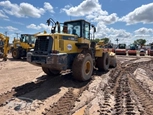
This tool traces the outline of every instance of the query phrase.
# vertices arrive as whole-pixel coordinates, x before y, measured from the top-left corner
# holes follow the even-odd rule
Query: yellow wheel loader
[[[0,33],[1,46],[0,53],[0,58],[3,58],[4,61],[7,61],[7,55],[10,49],[9,42],[9,37],[4,35]]]
[[[13,44],[12,53],[12,57],[15,59],[21,59],[19,58],[24,57],[25,58],[27,54],[27,52],[34,48],[34,46],[36,39],[36,35],[42,33],[40,32],[39,32],[35,34],[21,34],[21,35],[20,39],[14,39]]]
[[[73,20],[64,22],[63,25],[63,30],[61,33],[60,26],[61,23],[57,22],[50,18],[51,19],[47,20],[49,26],[51,22],[52,23],[51,34],[45,34],[37,35],[37,40],[36,38],[35,46],[33,51],[27,53],[27,61],[32,64],[38,66],[42,67],[42,70],[49,76],[53,76],[58,74],[62,71],[69,69],[71,70],[74,78],[80,81],[85,81],[90,79],[93,73],[93,71],[94,67],[99,69],[97,70],[101,71],[108,71],[110,66],[115,67],[116,67],[116,61],[115,54],[112,52],[104,51],[104,42],[102,41],[96,44],[95,42],[89,42],[91,41],[90,36],[90,30],[93,29],[95,33],[96,31],[95,27],[88,22],[82,19],[78,20]]]

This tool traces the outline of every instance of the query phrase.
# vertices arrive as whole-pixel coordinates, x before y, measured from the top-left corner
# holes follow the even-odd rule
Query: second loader
[[[4,61],[8,60],[7,59],[7,55],[10,49],[9,41],[9,37],[4,35],[0,33],[0,41],[1,39],[0,43],[1,41],[1,46],[0,57],[3,58]]]
[[[115,54],[113,52],[103,51],[105,50],[101,47],[105,44],[103,43],[105,42],[101,41],[96,44],[95,42],[91,42],[90,35],[90,30],[93,29],[95,33],[96,32],[96,28],[88,22],[82,19],[78,20],[65,21],[63,24],[63,29],[61,33],[61,29],[60,24],[59,22],[56,22],[51,18],[47,20],[48,25],[52,24],[51,33],[49,34],[45,34],[37,35],[37,40],[36,38],[35,46],[33,51],[27,53],[27,61],[32,64],[37,66],[42,67],[42,69],[48,76],[52,76],[59,75],[61,71],[65,71],[68,69],[70,69],[74,78],[80,81],[86,81],[90,79],[93,73],[93,69],[96,68],[100,71],[108,71],[110,66],[115,67],[117,66]]]
[[[34,48],[34,46],[36,39],[36,35],[42,33],[40,32],[39,32],[35,34],[21,34],[20,39],[14,39],[13,44],[12,53],[12,57],[15,59],[20,59],[21,57],[25,58],[27,54],[27,52]]]

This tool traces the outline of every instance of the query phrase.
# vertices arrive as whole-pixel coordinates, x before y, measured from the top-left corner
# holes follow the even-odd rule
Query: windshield
[[[119,44],[119,48],[121,49],[125,49],[126,45],[124,44]]]
[[[78,22],[69,22],[71,23],[67,23],[68,33],[69,34],[73,34],[79,36],[77,37],[81,37],[81,31],[80,33],[81,28],[81,24]]]
[[[33,35],[21,35],[21,37],[20,41],[23,42],[31,44],[34,44],[36,40],[36,37]]]

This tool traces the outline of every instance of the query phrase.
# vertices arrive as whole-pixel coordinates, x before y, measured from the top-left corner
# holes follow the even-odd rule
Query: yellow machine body
[[[9,42],[9,37],[4,35],[0,33],[0,38],[4,43],[2,55],[3,60],[6,61],[7,59],[7,55],[10,49]]]

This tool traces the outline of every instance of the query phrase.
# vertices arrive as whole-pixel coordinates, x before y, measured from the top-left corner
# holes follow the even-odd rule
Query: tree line
[[[145,45],[146,44],[146,40],[144,39],[139,39],[135,40],[132,44],[139,46],[141,46],[141,47]],[[110,39],[108,38],[101,38],[103,39],[95,38],[97,39],[92,40],[94,39],[90,40],[93,41],[97,43],[101,40],[103,40],[105,44],[110,43],[111,43]],[[114,40],[117,41],[117,45],[119,40],[119,39]]]

